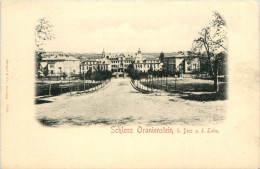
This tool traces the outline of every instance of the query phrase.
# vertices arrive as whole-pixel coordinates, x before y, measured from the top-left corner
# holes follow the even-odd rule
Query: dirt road
[[[130,84],[130,79],[126,78],[127,79],[113,79],[105,88],[93,93],[70,96],[66,94],[42,100],[42,104],[36,104],[37,116],[37,120],[44,125],[51,126],[67,126],[108,125],[135,125],[139,124],[146,125],[165,125],[184,124],[193,125],[210,124],[222,122],[225,117],[225,101],[221,101],[203,102],[184,99],[178,94],[171,94],[163,92],[148,94],[142,94],[135,90]]]

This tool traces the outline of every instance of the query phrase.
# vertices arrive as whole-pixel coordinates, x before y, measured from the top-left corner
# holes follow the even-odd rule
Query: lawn
[[[182,97],[185,99],[198,100],[203,101],[224,100],[228,99],[227,98],[227,82],[223,82],[223,81],[219,82],[219,89],[218,93],[214,92],[214,81],[212,80],[203,79],[185,78],[178,78],[168,77],[167,80],[164,76],[164,78],[153,78],[153,80],[149,79],[150,80],[145,79],[141,80],[141,82],[144,86],[148,86],[150,88],[164,90],[169,92],[173,92],[180,93],[185,96]]]
[[[57,82],[59,83],[55,82],[57,83],[36,83],[36,96],[40,96],[49,95],[49,91],[51,88],[51,95],[55,96],[58,95],[72,91],[84,91],[84,83],[82,82],[70,82],[72,83],[64,82],[63,83]],[[97,86],[101,84],[100,82],[97,82],[93,83],[85,83],[85,90],[87,90],[93,87]]]

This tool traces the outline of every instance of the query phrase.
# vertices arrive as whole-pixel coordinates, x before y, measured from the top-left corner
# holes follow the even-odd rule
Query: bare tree
[[[40,63],[42,60],[42,56],[45,52],[44,49],[46,45],[46,42],[51,40],[55,38],[53,32],[53,26],[47,18],[44,17],[39,19],[37,24],[35,28],[35,41],[36,59],[36,68],[38,71],[40,67]]]
[[[193,41],[193,50],[197,52],[206,51],[208,63],[208,67],[210,75],[212,75],[214,79],[214,89],[217,93],[218,89],[218,70],[220,62],[217,54],[222,53],[227,54],[228,50],[227,49],[227,28],[226,23],[222,16],[217,12],[214,12],[213,15],[214,18],[209,22],[208,26],[204,27],[199,33],[199,37]]]

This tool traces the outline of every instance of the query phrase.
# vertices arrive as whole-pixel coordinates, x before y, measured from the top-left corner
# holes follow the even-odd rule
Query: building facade
[[[134,68],[142,72],[148,72],[149,68],[150,69],[154,71],[160,71],[162,70],[162,66],[163,64],[161,63],[159,58],[155,56],[151,56],[148,58],[144,58],[142,54],[140,49],[139,49],[135,56],[133,64]]]
[[[159,58],[159,53],[142,54],[140,49],[135,53],[112,53],[106,54],[104,50],[103,50],[102,54],[81,54],[83,56],[79,57],[81,61],[74,57],[80,56],[80,54],[66,54],[61,52],[50,52],[45,54],[42,59],[41,66],[41,72],[48,70],[48,76],[61,76],[65,73],[68,75],[72,74],[76,74],[85,73],[90,69],[94,71],[98,69],[103,70],[107,70],[111,71],[115,75],[126,75],[127,69],[130,64],[133,64],[134,69],[144,72],[148,72],[149,70],[156,71],[164,71],[170,73],[168,74],[183,73],[181,74],[198,72],[203,66],[202,60],[197,56],[190,53],[192,52],[179,52],[169,53],[165,56],[163,58]]]
[[[67,75],[74,74],[79,74],[80,72],[79,66],[80,62],[80,60],[73,57],[67,54],[59,53],[55,53],[53,54],[49,54],[45,56],[42,58],[41,67],[41,72],[44,69],[48,71],[48,76],[62,76],[65,72]]]
[[[183,53],[172,53],[172,55],[167,57],[163,58],[163,70],[169,73],[169,74],[173,74],[177,72],[185,74],[186,73],[194,73],[200,71],[200,58],[197,56],[188,54],[185,52],[181,52]]]
[[[180,73],[184,74],[189,73],[199,72],[202,64],[200,58],[190,52],[180,52],[168,53],[162,58],[158,57],[162,54],[156,53],[144,53],[143,55],[140,49],[135,53],[112,53],[106,54],[104,50],[101,54],[89,53],[91,54],[65,54],[61,52],[50,52],[43,57],[41,64],[41,68],[47,68],[49,75],[55,76],[61,75],[65,73],[69,76],[71,73],[76,74],[85,73],[90,70],[94,71],[98,69],[103,70],[107,70],[111,71],[115,75],[126,75],[127,69],[130,64],[133,64],[134,69],[138,70],[142,72],[148,72],[149,70],[156,71],[164,71],[170,74]],[[80,58],[78,59],[74,57]]]
[[[81,60],[80,67],[80,73],[83,74],[90,70],[93,71],[95,71],[99,69],[102,70],[107,70],[111,71],[111,61],[105,58],[101,58],[103,59],[86,59],[82,61]]]
[[[111,62],[111,67],[112,67],[111,69],[113,73],[124,73],[127,69],[128,67],[134,60],[133,56],[130,54],[126,54],[122,53],[118,54],[117,53],[111,54],[111,53],[107,55],[106,54],[106,58],[110,60]]]

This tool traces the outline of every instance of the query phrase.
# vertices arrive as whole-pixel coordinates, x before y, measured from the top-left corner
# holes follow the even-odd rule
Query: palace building
[[[100,59],[86,59],[82,61],[81,60],[80,67],[80,73],[83,74],[90,70],[93,71],[100,69],[101,70],[107,70],[111,71],[111,61],[106,58],[102,58]]]
[[[187,52],[176,52],[168,55],[163,58],[163,70],[169,72],[167,73],[174,74],[175,72],[179,72],[183,74],[187,73],[191,73],[196,72],[200,70],[200,60],[198,56],[197,55],[193,55]]]
[[[79,69],[80,60],[73,57],[68,54],[65,54],[60,52],[58,53],[51,53],[47,54],[42,58],[41,67],[41,72],[43,69],[47,69],[48,71],[48,75],[51,76],[61,76],[65,73],[68,75],[72,73],[75,74],[79,74],[80,70]]]
[[[137,53],[112,53],[106,54],[104,50],[103,49],[102,56],[105,57],[111,61],[111,69],[114,74],[125,74],[125,73],[127,69],[130,64],[133,64],[135,69],[140,70],[138,71],[146,72],[150,69],[157,71],[162,70],[162,63],[160,63],[159,57],[156,55],[143,55],[140,49],[139,47],[139,51],[138,49]]]
[[[143,56],[141,52],[140,47],[137,53],[136,52],[134,63],[133,61],[134,68],[140,71],[144,72],[148,72],[149,68],[150,69],[154,71],[158,71],[162,70],[162,64],[159,59],[158,57],[150,55],[145,55]]]
[[[65,72],[67,75],[74,74],[83,74],[90,70],[94,71],[98,69],[103,70],[107,70],[112,71],[113,75],[120,76],[125,76],[129,65],[133,64],[134,69],[144,72],[148,72],[149,70],[156,71],[164,71],[169,73],[173,75],[177,72],[184,74],[193,73],[200,70],[201,64],[201,59],[196,55],[189,52],[176,52],[163,54],[163,53],[145,53],[143,54],[140,49],[135,53],[110,53],[106,54],[104,48],[101,54],[89,53],[91,54],[85,54],[71,53],[67,54],[60,52],[52,52],[46,53],[42,59],[41,66],[42,69],[48,70],[49,75],[54,76],[62,76]],[[161,58],[161,54],[165,57]]]

